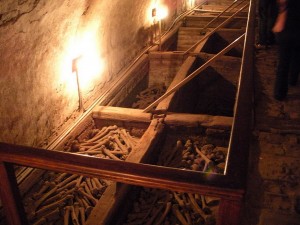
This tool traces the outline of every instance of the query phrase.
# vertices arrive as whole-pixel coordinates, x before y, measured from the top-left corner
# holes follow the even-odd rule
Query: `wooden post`
[[[1,182],[0,189],[0,194],[4,211],[6,216],[6,221],[8,225],[28,225],[28,223],[25,212],[24,207],[23,209],[22,199],[19,192],[13,165],[8,163],[0,162],[0,178]]]

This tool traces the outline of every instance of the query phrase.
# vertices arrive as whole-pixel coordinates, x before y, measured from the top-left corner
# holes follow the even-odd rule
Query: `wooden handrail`
[[[83,156],[79,154],[48,150],[15,145],[0,142],[0,162],[8,163],[54,171],[75,174],[79,174],[90,177],[93,176],[108,179],[119,182],[144,186],[163,188],[171,190],[187,192],[192,192],[204,190],[217,195],[224,192],[224,187],[230,193],[234,189],[239,189],[244,186],[237,180],[231,180],[229,177],[222,174],[206,173],[178,169],[145,164],[111,160],[104,159],[87,156]],[[230,180],[231,184],[227,185]]]

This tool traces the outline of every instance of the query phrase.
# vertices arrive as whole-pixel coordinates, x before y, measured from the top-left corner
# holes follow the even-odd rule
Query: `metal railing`
[[[237,7],[242,4],[242,3],[246,1],[247,0],[243,0],[238,2],[238,0],[236,0],[226,8],[214,18],[208,23],[203,27],[200,33],[204,35],[206,32],[206,30],[209,26],[210,25],[223,15],[225,13],[229,10],[230,13],[230,10],[228,9],[232,9]]]

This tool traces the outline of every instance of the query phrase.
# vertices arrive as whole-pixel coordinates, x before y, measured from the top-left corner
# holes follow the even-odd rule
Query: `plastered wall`
[[[153,1],[149,0],[112,0],[108,1],[90,0],[6,0],[0,2],[0,138],[0,142],[5,142],[31,146],[47,146],[49,139],[59,133],[61,129],[80,115],[78,111],[78,95],[75,75],[72,71],[72,60],[78,56],[89,55],[87,69],[80,71],[83,102],[86,108],[105,91],[119,75],[121,70],[128,65],[151,40],[149,32],[150,23],[149,16]],[[184,0],[166,0],[162,2],[169,7],[169,17],[165,20],[169,23],[187,7]]]

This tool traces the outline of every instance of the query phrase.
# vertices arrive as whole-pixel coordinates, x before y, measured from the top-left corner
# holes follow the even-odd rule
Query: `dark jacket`
[[[283,39],[287,41],[300,41],[300,0],[287,0],[287,17],[284,29],[281,33],[283,33],[279,35],[282,36]]]

